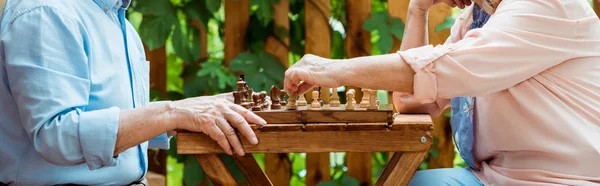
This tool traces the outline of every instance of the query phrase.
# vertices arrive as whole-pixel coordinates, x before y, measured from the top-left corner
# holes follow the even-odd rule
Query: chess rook
[[[367,108],[369,104],[369,91],[371,90],[363,88],[362,90],[363,94],[362,98],[360,102],[360,108]]]

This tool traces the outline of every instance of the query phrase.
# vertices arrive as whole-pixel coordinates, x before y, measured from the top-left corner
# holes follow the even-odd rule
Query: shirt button
[[[110,9],[108,7],[104,7],[104,10],[107,11]]]

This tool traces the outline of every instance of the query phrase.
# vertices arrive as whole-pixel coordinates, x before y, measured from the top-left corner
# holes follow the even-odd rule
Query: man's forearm
[[[174,122],[170,122],[172,119],[169,111],[170,105],[169,107],[170,102],[159,102],[161,103],[150,104],[146,106],[139,108],[124,110],[121,111],[119,115],[119,126],[115,148],[114,155],[117,155],[127,149],[149,140],[165,132],[170,131],[175,129]]]

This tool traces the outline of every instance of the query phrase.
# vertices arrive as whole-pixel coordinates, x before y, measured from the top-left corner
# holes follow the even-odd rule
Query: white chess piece
[[[360,103],[360,108],[367,108],[369,104],[369,97],[370,99],[369,95],[370,89],[366,89],[364,88],[362,89],[363,95],[362,99]]]
[[[307,105],[307,101],[305,97],[305,95],[299,95],[299,99],[297,101],[297,106],[305,106]]]
[[[320,108],[321,106],[321,105],[319,101],[319,93],[318,91],[314,91],[312,92],[312,96],[313,102],[311,104],[311,108]]]
[[[367,109],[370,110],[376,110],[378,109],[376,101],[377,101],[377,90],[369,90],[368,106]],[[363,96],[365,96],[364,94]]]
[[[339,94],[338,96],[337,88],[333,88],[333,90],[330,100],[330,106],[333,107],[340,107]]]
[[[355,110],[356,104],[355,100],[354,99],[355,95],[355,91],[354,89],[350,89],[346,94],[347,101],[346,102],[346,110]]]
[[[297,108],[297,100],[299,96],[295,95],[293,96],[289,96],[288,99],[286,107],[287,110],[296,110]]]

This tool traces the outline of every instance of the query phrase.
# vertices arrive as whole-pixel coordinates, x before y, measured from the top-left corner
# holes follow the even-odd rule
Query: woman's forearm
[[[429,44],[428,33],[428,10],[422,10],[417,8],[409,7],[407,15],[406,24],[404,32],[404,37],[403,37],[400,49],[402,51],[407,50],[413,48],[424,46]]]
[[[408,64],[397,54],[388,54],[384,55],[372,56],[348,59],[343,61],[338,61],[330,63],[331,67],[326,67],[329,71],[331,76],[335,78],[341,85],[361,87],[371,89],[405,92],[413,93],[413,86],[414,72]]]
[[[169,111],[170,105],[169,107],[170,102],[162,102],[160,103],[151,104],[140,108],[122,110],[119,115],[119,126],[115,148],[114,155],[117,155],[127,149],[149,140],[167,131],[176,130]]]

